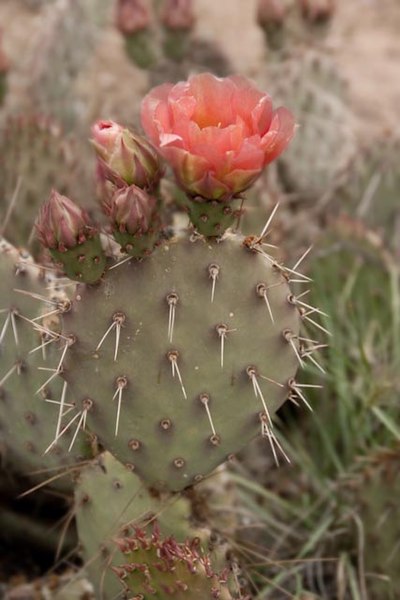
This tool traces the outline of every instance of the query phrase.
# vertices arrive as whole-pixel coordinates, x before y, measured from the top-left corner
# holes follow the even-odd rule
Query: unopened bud
[[[257,10],[257,21],[260,26],[265,29],[270,27],[274,25],[279,26],[283,25],[286,16],[287,10],[286,6],[284,4],[283,0],[259,0]]]
[[[68,198],[53,190],[49,198],[41,207],[36,223],[36,229],[39,240],[44,247],[51,249],[56,249],[61,251],[73,248],[82,243],[93,234],[94,230],[91,226],[86,212]]]
[[[9,69],[10,63],[9,65],[9,60],[3,48],[2,38],[3,36],[1,29],[0,31],[0,74],[2,74],[6,73]]]
[[[62,266],[66,275],[71,279],[90,284],[96,283],[103,275],[106,265],[106,257],[102,249],[100,237],[97,229],[91,226],[87,213],[69,199],[53,190],[49,199],[42,205],[36,223],[36,229],[39,240],[44,247],[49,249],[51,255],[56,262]]]
[[[301,12],[304,20],[312,24],[324,23],[330,19],[331,19],[335,10],[335,0],[299,0]]]
[[[116,11],[116,26],[121,33],[125,35],[133,34],[143,30],[149,28],[151,21],[150,11],[144,0],[118,0]]]
[[[159,157],[155,149],[145,138],[114,122],[101,120],[95,123],[92,129],[93,137],[92,141],[96,151],[99,165],[98,174],[101,183],[109,182],[117,188],[133,185],[146,189],[152,189],[158,184],[162,171]]]
[[[193,27],[195,20],[192,0],[164,0],[164,4],[161,16],[162,22],[165,27],[174,30],[189,30]]]
[[[133,235],[137,233],[145,233],[149,230],[156,208],[157,200],[145,191],[134,185],[117,190],[112,199],[110,205],[110,217],[115,227],[119,232]]]

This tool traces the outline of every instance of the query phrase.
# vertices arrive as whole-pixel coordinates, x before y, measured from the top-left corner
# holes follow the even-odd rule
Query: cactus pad
[[[108,270],[99,286],[79,286],[71,310],[64,315],[63,334],[73,341],[65,356],[62,375],[77,407],[86,407],[88,427],[97,434],[101,443],[121,461],[134,469],[147,484],[162,489],[179,490],[198,481],[263,430],[270,434],[270,418],[290,393],[290,382],[296,371],[299,321],[299,311],[291,301],[286,273],[275,263],[250,247],[247,239],[229,234],[221,242],[210,242],[199,236],[183,237],[166,242],[144,261],[130,261]]]

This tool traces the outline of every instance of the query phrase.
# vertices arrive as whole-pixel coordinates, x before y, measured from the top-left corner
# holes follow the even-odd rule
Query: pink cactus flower
[[[242,77],[218,78],[211,74],[206,73],[193,76],[187,81],[174,84],[164,84],[151,90],[142,103],[142,124],[146,133],[172,167],[179,183],[191,196],[200,196],[206,199],[226,201],[248,188],[260,175],[266,165],[275,159],[285,150],[293,136],[295,128],[294,118],[286,108],[273,109],[270,96],[257,89],[253,83]]]
[[[164,5],[162,13],[162,21],[165,27],[175,30],[188,30],[193,27],[195,20],[193,9],[192,0],[164,0]]]
[[[116,26],[119,31],[125,35],[132,34],[145,29],[149,27],[151,23],[151,17],[149,8],[145,1],[146,0],[118,0],[116,12]]]

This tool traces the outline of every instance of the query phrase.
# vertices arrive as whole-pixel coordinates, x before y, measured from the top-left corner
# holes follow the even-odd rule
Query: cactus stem
[[[172,292],[167,295],[166,299],[169,306],[168,334],[168,338],[169,342],[172,342],[175,322],[176,307],[178,303],[179,299],[178,295],[174,292]]]
[[[215,264],[210,264],[208,268],[209,275],[212,280],[211,301],[211,303],[213,303],[215,294],[216,282],[218,278],[220,270],[220,269],[219,265]]]
[[[272,428],[273,424],[262,391],[257,379],[257,369],[253,366],[248,366],[246,371],[252,383],[254,391],[255,397],[260,399],[262,403],[265,413],[267,416],[270,427]]]
[[[183,383],[180,371],[177,362],[179,354],[177,351],[172,351],[168,352],[167,357],[171,364],[172,371],[172,375],[174,378],[176,373],[177,374],[180,384],[184,398],[187,399],[187,394],[184,386]]]
[[[58,305],[58,301],[52,300],[43,296],[42,295],[25,290],[14,288],[14,290],[13,291],[30,297],[41,302],[42,304],[42,302],[56,306]]]
[[[208,394],[204,393],[202,394],[201,394],[199,398],[201,403],[202,403],[205,408],[207,415],[211,428],[213,436],[216,437],[217,435],[213,421],[210,410],[209,405],[210,398]]]

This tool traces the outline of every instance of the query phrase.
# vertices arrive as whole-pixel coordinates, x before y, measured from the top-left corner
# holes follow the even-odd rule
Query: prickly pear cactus
[[[400,224],[399,202],[400,178],[399,160],[400,154],[400,136],[396,134],[391,135],[385,134],[376,139],[352,158],[342,171],[340,176],[335,194],[336,199],[340,201],[338,208],[364,221],[366,225],[376,230],[396,253],[400,252],[399,238]]]
[[[87,0],[83,3],[72,0],[56,0],[44,8],[41,17],[42,26],[33,40],[23,72],[22,94],[15,100],[13,110],[17,109],[31,114],[38,111],[56,118],[67,130],[77,122],[82,120],[83,105],[79,100],[77,89],[79,77],[88,61],[93,54],[99,39],[99,26],[103,25],[109,13],[110,5],[106,0]]]
[[[65,395],[66,388],[57,377],[52,377],[55,357],[53,347],[59,337],[54,331],[58,313],[68,310],[69,302],[65,297],[47,296],[46,288],[49,283],[44,276],[44,271],[36,265],[26,253],[19,252],[2,239],[0,243],[0,273],[2,282],[0,296],[0,349],[1,363],[0,386],[0,438],[6,449],[6,456],[19,472],[37,479],[37,471],[42,470],[41,479],[57,475],[92,456],[90,445],[84,436],[79,439],[72,452],[67,451],[72,441],[69,435],[53,443],[54,433],[61,425],[61,412],[60,401]],[[62,410],[64,417],[71,406],[67,399]],[[60,408],[60,413],[51,409],[55,404]]]
[[[181,600],[189,599],[194,600],[202,600],[206,598],[224,600],[232,600],[227,585],[227,572],[215,573],[211,565],[210,557],[202,551],[198,539],[179,543],[173,538],[163,539],[156,524],[151,535],[146,535],[145,531],[137,528],[132,536],[118,540],[117,545],[124,555],[125,562],[118,567],[114,567],[114,571],[124,584],[126,592],[133,593],[140,598],[152,597],[161,600],[167,597],[172,597]]]
[[[90,197],[92,180],[85,171],[84,162],[77,155],[75,142],[71,139],[63,137],[60,126],[51,119],[39,117],[26,117],[21,115],[9,118],[3,127],[0,144],[0,219],[3,223],[2,233],[13,243],[26,247],[31,246],[34,235],[33,229],[39,206],[48,196],[54,186],[62,193],[68,194],[84,203]]]
[[[295,137],[289,149],[278,161],[278,168],[285,189],[309,200],[319,199],[330,192],[336,177],[355,151],[355,144],[352,117],[346,105],[345,85],[330,57],[311,50],[306,50],[286,59],[271,67],[269,74],[275,94],[278,98],[293,110],[299,127]]]
[[[252,245],[252,240],[228,234],[222,242],[210,242],[199,236],[185,236],[165,242],[147,260],[127,262],[109,269],[98,286],[79,286],[70,311],[64,314],[63,335],[72,341],[63,359],[63,375],[78,410],[87,412],[87,426],[98,434],[100,442],[121,461],[134,469],[147,484],[160,489],[179,490],[198,481],[265,427],[270,433],[270,417],[287,397],[298,362],[296,357],[300,322],[298,307],[290,294],[284,270],[276,263],[267,261]]]
[[[77,484],[75,495],[75,507],[79,536],[85,560],[85,567],[96,587],[98,597],[107,600],[116,596],[121,590],[121,585],[111,569],[127,560],[122,551],[115,543],[116,539],[123,539],[135,534],[137,526],[150,534],[156,521],[159,531],[165,539],[173,535],[177,543],[183,543],[188,539],[198,539],[206,548],[210,537],[210,531],[206,528],[201,528],[194,523],[191,504],[187,498],[149,492],[137,476],[128,468],[122,465],[107,452],[81,470]],[[223,564],[221,550],[213,550],[213,565]]]

